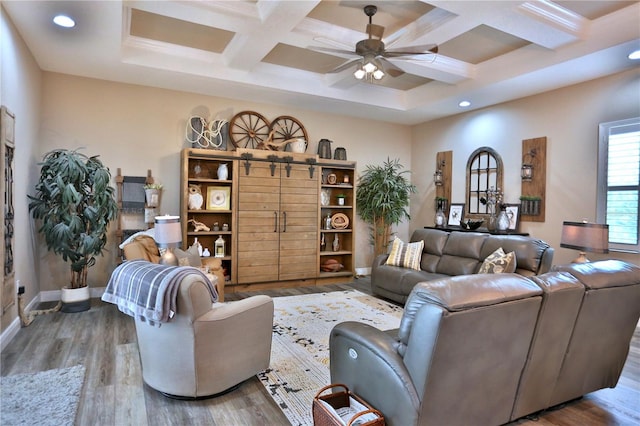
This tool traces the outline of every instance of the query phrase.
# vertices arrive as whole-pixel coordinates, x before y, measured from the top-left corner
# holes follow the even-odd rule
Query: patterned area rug
[[[330,383],[329,366],[329,337],[331,329],[340,322],[349,321],[358,321],[372,325],[382,330],[398,328],[403,311],[402,308],[354,290],[274,298],[275,307],[271,362],[270,368],[259,375],[262,383],[293,425],[313,425],[311,410],[313,398],[322,387]]]
[[[68,368],[57,369],[33,373],[0,377],[0,424],[4,426],[15,425],[36,425],[43,426],[48,425],[55,426],[74,425],[75,418],[80,398],[85,375],[85,367],[81,365]]]

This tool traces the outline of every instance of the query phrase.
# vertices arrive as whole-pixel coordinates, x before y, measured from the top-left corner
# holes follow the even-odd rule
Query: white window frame
[[[608,148],[610,131],[612,128],[626,126],[640,126],[640,117],[603,123],[599,125],[598,169],[597,186],[597,223],[607,223],[607,196],[609,191],[608,182]],[[609,247],[610,251],[615,251],[633,253],[640,253],[640,196],[639,197],[638,216],[636,222],[636,230],[638,238],[637,244],[618,244],[610,242]],[[637,191],[640,195],[640,179],[636,185],[624,186],[625,190]]]

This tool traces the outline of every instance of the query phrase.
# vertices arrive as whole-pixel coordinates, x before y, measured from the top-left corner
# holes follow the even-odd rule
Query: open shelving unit
[[[225,240],[224,255],[221,259],[225,277],[225,285],[235,283],[234,260],[235,232],[234,195],[235,197],[234,175],[237,171],[233,160],[237,158],[233,154],[221,151],[219,156],[210,150],[192,148],[182,150],[181,163],[181,194],[181,222],[183,238],[182,245],[184,250],[194,244],[196,237],[203,248],[209,249],[211,257],[215,257],[215,242],[220,236]],[[198,186],[203,199],[201,209],[189,208],[189,186]],[[217,169],[224,163],[228,170],[228,179],[217,179]],[[210,227],[209,231],[196,231],[191,219]],[[227,230],[223,230],[224,224],[228,226]]]
[[[321,220],[319,238],[320,249],[318,270],[320,279],[334,279],[343,282],[355,275],[355,239],[354,224],[356,204],[355,171],[356,162],[322,159],[319,162],[322,175],[319,207]],[[342,215],[348,219],[348,225],[343,229],[328,226],[326,218],[331,218]],[[330,258],[345,266],[342,270],[335,272],[322,271],[322,265]],[[338,195],[344,195],[344,201],[341,205],[338,200]],[[338,243],[337,251],[333,245],[336,239]]]

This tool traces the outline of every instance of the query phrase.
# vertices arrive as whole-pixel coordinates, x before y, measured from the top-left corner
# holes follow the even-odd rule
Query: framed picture
[[[207,199],[206,210],[230,210],[230,187],[226,186],[209,186],[207,189]]]
[[[463,219],[464,212],[464,208],[465,204],[451,204],[449,211],[448,226],[460,226]]]
[[[506,204],[506,212],[509,219],[509,225],[508,229],[513,231],[517,230],[519,226],[520,216],[520,204]]]

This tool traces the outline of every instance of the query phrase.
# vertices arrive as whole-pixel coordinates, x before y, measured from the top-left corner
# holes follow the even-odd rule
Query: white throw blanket
[[[151,325],[168,321],[175,315],[177,294],[179,285],[183,278],[190,274],[199,274],[207,285],[210,293],[212,302],[216,302],[218,297],[216,290],[208,278],[199,269],[192,267],[175,267],[156,264],[141,260],[125,262],[117,267],[112,274],[105,291],[101,299],[106,302],[116,304],[121,312],[149,323]]]

